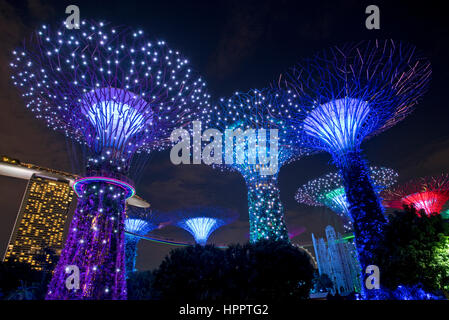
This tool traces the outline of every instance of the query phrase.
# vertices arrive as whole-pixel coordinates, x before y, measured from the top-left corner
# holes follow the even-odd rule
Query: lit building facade
[[[7,156],[0,156],[0,175],[27,180],[28,182],[8,245],[3,257],[3,262],[20,262],[29,263],[33,269],[40,270],[45,268],[52,269],[57,261],[52,261],[54,257],[59,257],[63,244],[65,227],[70,221],[69,217],[70,207],[75,200],[73,188],[73,183],[79,176],[66,172],[22,162]],[[144,208],[149,207],[149,203],[135,195],[127,200],[128,205]]]
[[[64,229],[68,218],[70,206],[73,198],[73,190],[68,179],[58,178],[43,175],[33,174],[28,183],[8,246],[3,261],[29,263],[33,269],[40,270],[47,269],[55,262],[53,258],[59,255],[63,246],[63,241]]]

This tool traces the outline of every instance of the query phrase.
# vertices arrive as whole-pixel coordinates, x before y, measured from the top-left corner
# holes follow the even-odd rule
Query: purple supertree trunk
[[[121,187],[102,181],[95,181],[86,185],[83,194],[79,197],[77,207],[72,221],[64,248],[50,284],[46,299],[52,300],[89,299],[95,300],[106,299],[114,300],[126,298],[124,231],[125,207],[125,192]],[[73,288],[65,284],[71,274],[66,272],[68,266],[75,266],[79,268],[79,289]]]

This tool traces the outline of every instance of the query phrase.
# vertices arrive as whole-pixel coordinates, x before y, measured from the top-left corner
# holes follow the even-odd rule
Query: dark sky
[[[409,1],[317,1],[247,0],[122,1],[78,1],[0,0],[0,106],[2,110],[0,118],[0,153],[34,164],[71,171],[63,137],[49,130],[26,110],[16,89],[10,84],[8,64],[11,50],[38,25],[63,20],[65,7],[70,4],[79,5],[82,18],[89,18],[141,28],[151,37],[164,40],[173,48],[178,49],[205,78],[214,97],[224,97],[238,91],[264,87],[293,64],[321,49],[347,41],[376,38],[389,38],[411,41],[432,60],[433,76],[430,90],[411,115],[391,129],[363,144],[365,155],[372,164],[392,167],[399,172],[401,182],[413,177],[449,172],[449,114],[447,100],[449,72],[449,31],[447,13],[436,1],[420,2],[416,5]],[[207,204],[235,208],[240,214],[240,221],[221,229],[211,236],[211,242],[222,243],[246,242],[248,230],[245,183],[239,174],[219,172],[204,166],[175,166],[170,163],[168,151],[153,154],[137,186],[138,193],[150,202],[154,209],[165,211],[188,205]],[[335,214],[326,209],[305,207],[295,202],[294,195],[298,187],[309,180],[335,169],[328,155],[319,154],[298,161],[282,168],[279,175],[281,198],[286,210],[287,226],[292,229],[303,227],[307,230],[293,240],[298,243],[310,243],[312,231],[322,237],[326,224],[340,226]],[[22,181],[0,176],[0,254],[5,250],[26,184]],[[155,268],[172,247],[141,241],[137,266],[140,270]],[[380,6],[381,29],[373,31],[365,28],[365,7],[371,3]],[[157,235],[187,241],[192,240],[186,232],[169,227],[158,231]]]

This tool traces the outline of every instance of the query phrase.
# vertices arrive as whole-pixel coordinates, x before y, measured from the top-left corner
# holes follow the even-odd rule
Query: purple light
[[[302,146],[318,151],[325,151],[331,154],[335,164],[340,171],[347,200],[349,204],[349,214],[352,219],[359,258],[363,271],[369,264],[374,264],[373,254],[381,243],[383,230],[386,223],[382,205],[369,174],[368,165],[361,153],[360,147],[364,140],[388,129],[406,117],[429,87],[431,72],[431,65],[428,59],[422,56],[415,46],[391,40],[370,40],[350,43],[329,48],[304,61],[293,68],[279,80],[279,86],[297,96],[296,103],[301,106],[300,110],[283,116],[284,120],[296,129],[298,141]]]
[[[113,178],[103,177],[87,177],[76,180],[74,183],[73,188],[78,197],[82,197],[84,187],[92,182],[97,182],[102,181],[107,183],[108,184],[114,185],[120,187],[126,191],[125,195],[125,199],[132,198],[135,194],[135,189],[129,184],[123,181],[118,180]]]
[[[65,247],[50,284],[48,299],[126,299],[125,268],[122,262],[124,255],[124,238],[125,200],[135,193],[134,188],[126,182],[135,154],[145,154],[155,150],[162,150],[171,146],[170,135],[173,130],[188,124],[210,104],[205,82],[192,70],[187,61],[178,51],[170,49],[164,41],[150,41],[140,32],[133,32],[127,27],[113,28],[109,24],[82,21],[80,30],[69,30],[63,25],[57,30],[44,26],[25,41],[22,47],[14,51],[11,63],[13,83],[20,89],[27,108],[54,130],[61,132],[72,140],[85,146],[87,153],[80,155],[87,160],[86,172],[80,174],[88,177],[75,183],[74,188],[79,197],[77,206]],[[77,291],[68,291],[65,284],[67,263],[79,266],[81,273],[81,289]]]
[[[344,98],[331,101],[327,103],[323,104],[319,107],[312,110],[304,120],[303,129],[308,135],[317,139],[327,146],[330,150],[346,150],[356,148],[358,142],[361,138],[359,136],[363,130],[364,121],[366,120],[370,112],[370,108],[367,102],[356,99],[348,98]]]
[[[97,89],[84,95],[82,99],[83,106],[82,111],[96,129],[96,139],[94,142],[98,147],[102,146],[116,150],[124,150],[134,135],[144,130],[146,123],[151,124],[153,119],[153,111],[147,105],[148,103],[140,97],[124,90],[113,88]]]

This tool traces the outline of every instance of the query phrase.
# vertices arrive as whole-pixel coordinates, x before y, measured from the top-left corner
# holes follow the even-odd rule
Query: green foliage
[[[308,297],[312,282],[314,269],[309,257],[306,252],[285,242],[267,241],[260,241],[255,244],[234,245],[225,250],[221,250],[211,246],[202,247],[198,246],[174,250],[168,255],[154,274],[153,288],[159,299],[168,300],[237,300],[241,301],[256,300],[280,301],[304,299]]]
[[[449,227],[447,222],[444,222],[440,215],[436,214],[429,217],[422,213],[422,217],[417,217],[415,208],[405,208],[405,212],[397,212],[389,218],[389,222],[385,229],[385,237],[382,244],[382,249],[377,253],[378,258],[377,262],[380,269],[380,273],[381,285],[391,289],[393,289],[400,285],[409,285],[411,286],[419,284],[425,289],[430,291],[449,290]]]

